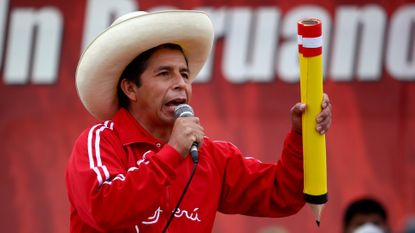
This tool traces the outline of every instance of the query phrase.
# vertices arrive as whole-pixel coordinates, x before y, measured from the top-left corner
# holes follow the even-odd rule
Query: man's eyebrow
[[[185,72],[190,73],[190,70],[186,67],[182,67],[184,68],[180,68],[180,72]]]
[[[155,71],[158,72],[156,71],[165,70],[172,70],[172,67],[170,66],[158,66],[159,67],[156,67]]]
[[[165,66],[160,66],[158,67],[153,71],[157,72],[163,70],[169,70],[169,71],[173,70],[173,67],[167,65]],[[178,70],[181,72],[186,72],[190,73],[190,69],[189,71],[188,67],[183,67]]]

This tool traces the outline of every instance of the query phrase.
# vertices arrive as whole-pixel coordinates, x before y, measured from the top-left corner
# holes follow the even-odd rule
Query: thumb
[[[290,110],[293,115],[301,116],[304,111],[305,111],[306,107],[307,106],[303,103],[296,103]]]
[[[292,122],[292,128],[297,134],[301,135],[302,133],[302,115],[304,112],[306,108],[306,105],[302,103],[297,103],[291,108]]]

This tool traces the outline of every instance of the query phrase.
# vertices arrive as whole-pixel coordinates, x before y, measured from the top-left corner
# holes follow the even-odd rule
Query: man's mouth
[[[179,105],[181,104],[185,104],[186,103],[186,99],[184,98],[177,98],[173,99],[166,103],[165,106],[169,107],[174,108]]]

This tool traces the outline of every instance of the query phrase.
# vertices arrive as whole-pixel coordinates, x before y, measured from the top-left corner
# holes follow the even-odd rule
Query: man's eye
[[[189,79],[189,74],[187,73],[182,73],[182,77],[186,79]]]
[[[162,71],[164,72],[159,72],[158,75],[161,76],[165,76],[169,74],[167,71]]]

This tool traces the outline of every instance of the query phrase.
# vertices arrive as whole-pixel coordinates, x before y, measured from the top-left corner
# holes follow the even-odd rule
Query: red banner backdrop
[[[402,0],[362,1],[304,1],[253,1],[244,0],[222,1],[181,1],[85,0],[62,1],[1,0],[0,5],[0,167],[1,172],[0,213],[1,232],[68,232],[69,208],[64,181],[64,170],[74,141],[82,130],[96,122],[85,110],[78,99],[74,85],[74,77],[77,61],[85,45],[117,16],[128,11],[178,8],[185,9],[203,9],[209,13],[214,23],[216,39],[210,60],[193,86],[194,96],[191,103],[210,137],[216,139],[230,140],[248,156],[253,156],[265,162],[273,162],[278,159],[284,136],[290,129],[290,107],[299,100],[296,21],[304,17],[321,17],[323,24],[325,71],[325,92],[329,94],[333,105],[333,125],[327,136],[329,202],[323,212],[321,227],[317,228],[310,210],[306,207],[294,216],[280,219],[255,218],[237,215],[233,216],[219,214],[213,232],[275,232],[297,233],[302,232],[340,232],[342,216],[345,207],[354,198],[370,195],[382,201],[388,209],[393,230],[399,232],[409,216],[415,214],[415,81],[415,2]]]

